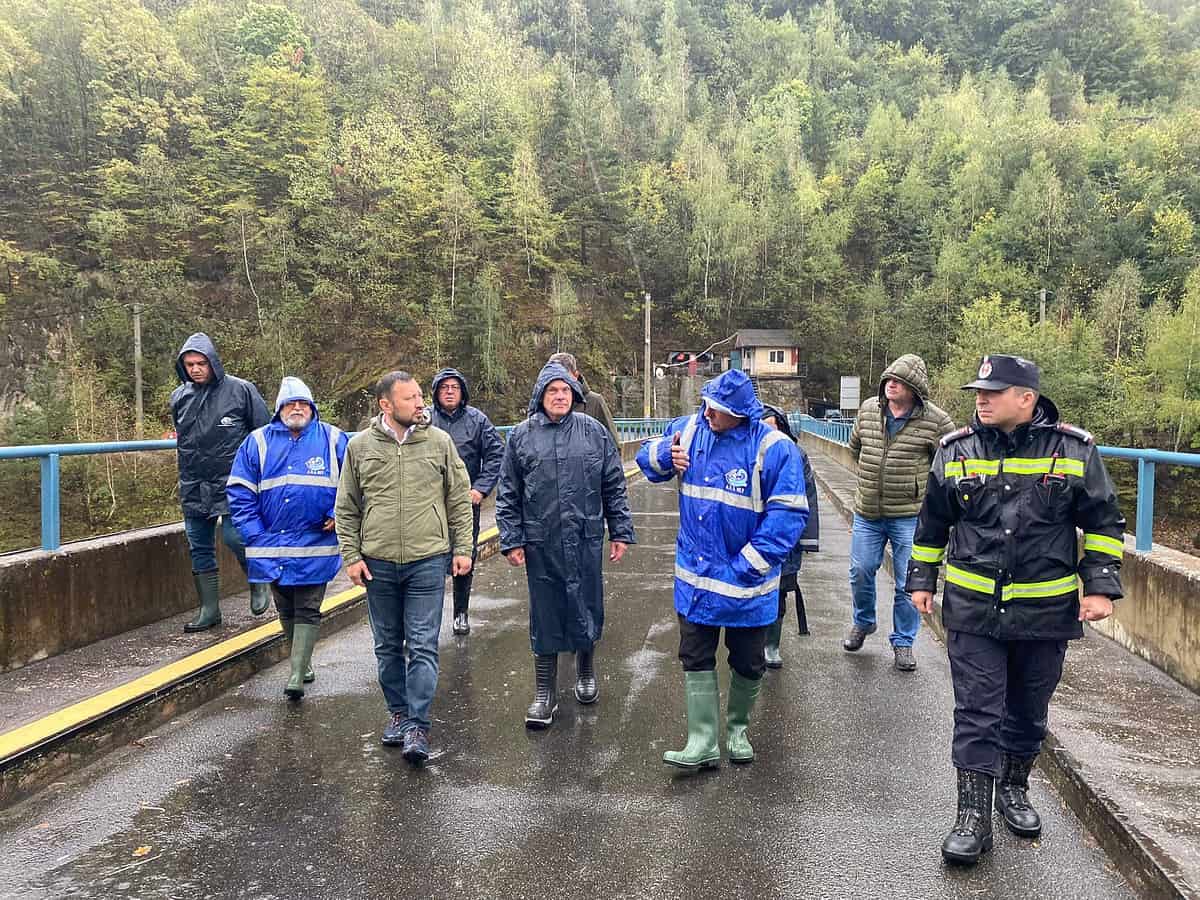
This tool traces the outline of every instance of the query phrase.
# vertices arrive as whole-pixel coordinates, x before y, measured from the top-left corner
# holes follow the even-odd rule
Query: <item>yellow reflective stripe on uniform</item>
[[[995,580],[959,568],[948,564],[946,578],[947,582],[985,594],[991,595],[995,593],[996,584]]]
[[[1076,591],[1079,583],[1077,575],[1070,575],[1055,580],[1027,583],[1014,583],[1002,586],[1002,601],[1007,602],[1013,599],[1046,598],[1058,596]]]
[[[969,459],[946,462],[943,476],[961,478],[982,475],[997,475],[1001,473],[1019,475],[1042,475],[1050,473],[1083,477],[1085,472],[1084,461],[1071,458],[1022,458],[1015,457],[1002,460]]]
[[[944,560],[946,551],[945,547],[938,548],[914,544],[912,546],[911,558],[919,562],[933,564],[939,564]]]
[[[1100,552],[1120,559],[1123,555],[1123,541],[1103,535],[1094,533],[1084,533],[1084,550]]]

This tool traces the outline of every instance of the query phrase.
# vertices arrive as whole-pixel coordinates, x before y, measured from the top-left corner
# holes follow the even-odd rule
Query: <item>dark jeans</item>
[[[989,637],[949,630],[946,637],[955,696],[954,731],[952,757],[954,767],[999,776],[1001,751],[1028,758],[1039,752],[1047,730],[1048,705],[1061,676],[1067,641],[1037,640],[1000,641]]]
[[[246,568],[244,543],[240,534],[234,524],[231,515],[216,517],[184,517],[185,533],[188,541],[193,573],[214,571],[218,569],[216,553],[216,530],[219,518],[222,528],[222,538],[227,547],[235,554],[244,572]]]
[[[318,625],[321,620],[321,607],[326,591],[326,584],[284,586],[274,582],[271,586],[279,618],[282,622],[291,621],[301,624]]]
[[[753,627],[725,627],[725,645],[728,651],[728,661],[731,668],[747,679],[760,680],[765,671],[764,650],[767,630],[767,626]],[[680,627],[680,638],[679,657],[685,672],[713,671],[716,667],[716,655],[722,627],[693,623],[677,613]]]
[[[470,595],[474,574],[474,566],[468,575],[453,576],[453,614],[457,616],[468,612]],[[477,544],[480,527],[480,505],[473,505],[472,564],[477,560]]]
[[[430,709],[436,690],[438,675],[438,637],[441,625],[447,559],[445,553],[403,565],[368,557],[365,561],[372,577],[366,584],[369,617],[373,632],[378,668],[378,679],[390,712],[403,714],[402,732],[418,727],[428,730],[430,726]],[[406,638],[408,643],[407,663],[402,653],[402,643]]]

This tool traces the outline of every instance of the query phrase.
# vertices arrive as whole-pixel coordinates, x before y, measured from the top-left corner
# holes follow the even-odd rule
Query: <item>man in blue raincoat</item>
[[[680,627],[679,655],[685,674],[689,734],[685,749],[663,753],[664,763],[689,770],[718,766],[721,757],[718,738],[720,710],[716,655],[722,627],[732,672],[727,709],[727,751],[732,762],[747,763],[755,759],[747,728],[765,670],[764,649],[768,627],[777,620],[781,565],[796,544],[809,515],[801,461],[794,445],[785,435],[761,422],[763,408],[746,373],[732,369],[704,386],[700,412],[672,421],[662,437],[645,442],[636,461],[651,483],[679,479],[680,526],[677,539],[674,599]]]
[[[561,366],[550,362],[540,371],[529,406],[529,418],[513,428],[506,445],[496,503],[501,552],[513,566],[526,565],[530,601],[530,637],[535,660],[535,697],[525,716],[527,728],[549,728],[557,708],[556,693],[558,652],[576,653],[576,700],[582,704],[594,703],[599,695],[594,669],[594,646],[601,636],[604,618],[602,565],[605,522],[611,543],[609,561],[618,562],[635,537],[620,454],[605,427],[589,416],[573,411],[573,405],[584,400],[580,384]]]
[[[304,684],[315,679],[310,660],[317,639],[326,584],[334,578],[342,565],[334,525],[334,505],[348,437],[334,426],[321,421],[311,391],[298,377],[284,377],[275,402],[275,415],[268,424],[252,432],[239,447],[226,488],[233,519],[245,543],[249,582],[270,585],[285,636],[291,641],[290,674],[284,693],[295,701],[304,696]]]

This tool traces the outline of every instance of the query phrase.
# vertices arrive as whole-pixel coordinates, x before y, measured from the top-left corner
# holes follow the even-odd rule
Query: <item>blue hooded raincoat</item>
[[[674,420],[662,437],[644,442],[636,461],[650,482],[666,482],[676,477],[671,458],[671,445],[677,440],[689,452],[690,467],[679,479],[680,526],[677,539],[674,594],[676,611],[692,623],[730,627],[757,627],[772,624],[777,618],[781,565],[796,544],[809,516],[801,460],[794,444],[784,434],[761,423],[762,407],[746,374],[732,369],[704,386],[700,412]],[[714,433],[703,416],[707,407],[746,419],[726,432]]]
[[[275,582],[285,586],[325,584],[335,577],[341,565],[336,531],[323,531],[325,521],[333,517],[338,484],[348,438],[341,430],[320,420],[312,393],[299,378],[284,377],[275,404],[275,415],[268,424],[252,432],[238,449],[226,490],[233,520],[245,542],[248,574],[250,583]],[[295,399],[309,402],[314,416],[305,430],[295,437],[279,418],[282,407]]]

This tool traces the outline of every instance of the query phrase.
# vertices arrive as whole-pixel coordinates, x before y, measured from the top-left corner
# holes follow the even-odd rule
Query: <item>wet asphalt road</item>
[[[949,761],[952,699],[942,647],[922,631],[915,675],[895,672],[885,637],[891,599],[881,606],[881,629],[856,656],[839,649],[849,609],[845,577],[849,540],[843,522],[827,504],[820,555],[807,557],[802,577],[813,636],[799,638],[791,611],[785,624],[784,670],[769,673],[751,728],[758,761],[697,776],[676,775],[660,763],[661,751],[684,744],[684,698],[671,596],[676,493],[637,481],[632,496],[640,545],[607,573],[608,623],[597,657],[601,702],[585,709],[572,698],[573,663],[560,660],[559,717],[549,732],[526,732],[522,719],[533,686],[524,576],[498,558],[484,563],[476,580],[471,636],[454,639],[444,618],[441,679],[434,709],[434,759],[420,771],[377,742],[385,717],[366,623],[333,635],[316,648],[317,683],[299,707],[281,699],[286,666],[277,667],[0,815],[0,897],[279,898],[487,897],[702,897],[1116,898],[1133,896],[1045,779],[1036,774],[1032,796],[1047,822],[1043,841],[1026,843],[998,829],[995,850],[974,870],[948,870],[940,863],[939,843],[953,816],[953,774]]]

